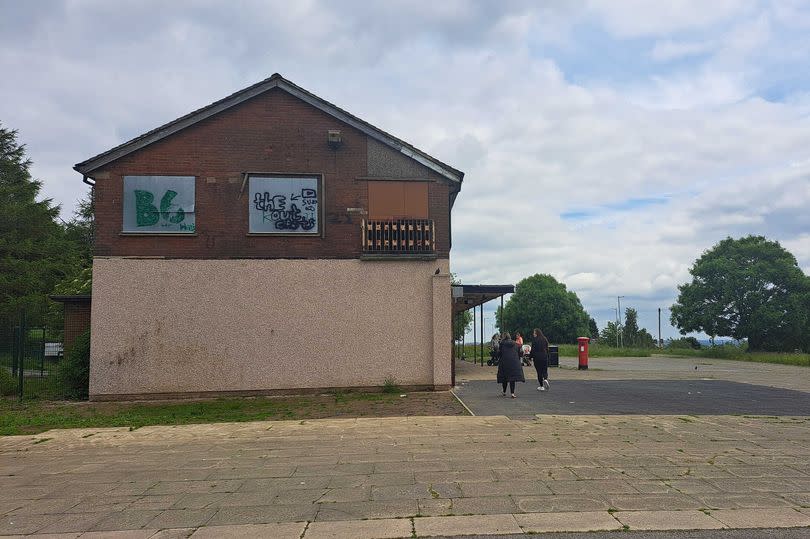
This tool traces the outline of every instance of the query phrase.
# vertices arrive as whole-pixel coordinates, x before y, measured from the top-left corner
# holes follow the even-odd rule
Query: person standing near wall
[[[490,352],[491,358],[488,364],[492,365],[496,364],[499,358],[500,350],[500,335],[497,333],[495,333],[492,338],[490,342]]]
[[[507,332],[500,344],[500,361],[498,365],[497,380],[502,386],[503,396],[506,396],[507,383],[509,385],[512,398],[516,398],[515,387],[515,382],[526,382],[518,352],[518,348],[515,342],[511,338],[510,334]]]
[[[549,389],[548,374],[548,350],[549,344],[547,339],[539,328],[535,328],[532,335],[532,339],[530,357],[534,360],[534,364],[537,374],[539,385],[537,389],[540,391],[545,391]]]

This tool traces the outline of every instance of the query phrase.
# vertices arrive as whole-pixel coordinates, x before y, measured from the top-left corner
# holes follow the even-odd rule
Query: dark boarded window
[[[403,181],[368,181],[369,219],[376,220],[423,219],[428,219],[428,182]]]

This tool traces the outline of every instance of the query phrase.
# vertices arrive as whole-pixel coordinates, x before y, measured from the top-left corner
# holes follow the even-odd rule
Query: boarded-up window
[[[375,220],[398,219],[428,219],[428,182],[398,181],[368,181],[369,219]]]
[[[193,234],[195,230],[195,178],[191,176],[123,176],[123,232],[128,233],[184,233]]]
[[[322,191],[319,178],[314,176],[276,177],[251,176],[249,191],[249,229],[250,233],[277,234],[316,235],[320,230],[319,208]]]

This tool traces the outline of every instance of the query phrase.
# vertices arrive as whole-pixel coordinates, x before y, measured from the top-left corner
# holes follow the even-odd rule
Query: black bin
[[[549,359],[548,357],[550,367],[559,367],[559,346],[549,346]]]

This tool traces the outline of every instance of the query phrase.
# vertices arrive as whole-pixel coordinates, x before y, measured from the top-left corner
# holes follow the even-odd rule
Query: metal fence
[[[0,388],[3,398],[32,399],[64,399],[65,391],[59,375],[59,369],[64,360],[64,352],[62,328],[51,328],[42,323],[43,317],[33,317],[34,324],[28,322],[33,319],[28,317],[23,312],[13,316],[0,319],[0,376]]]

